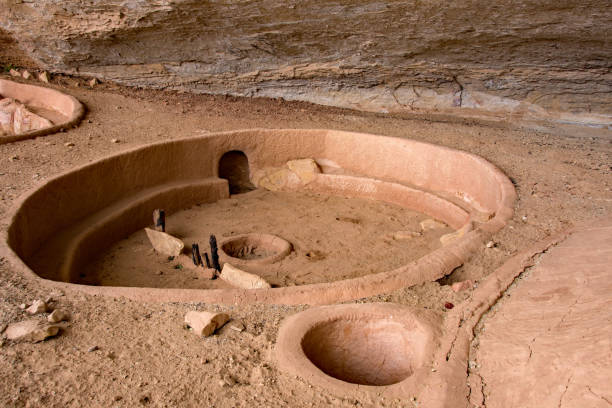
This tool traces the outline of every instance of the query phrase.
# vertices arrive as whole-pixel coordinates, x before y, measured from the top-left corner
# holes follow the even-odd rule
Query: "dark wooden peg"
[[[155,209],[153,213],[154,226],[155,230],[163,232],[165,232],[165,211],[162,209]]]
[[[212,261],[212,267],[216,270],[220,272],[221,270],[219,262],[219,257],[218,252],[217,241],[215,235],[211,235],[209,240],[210,244]]]

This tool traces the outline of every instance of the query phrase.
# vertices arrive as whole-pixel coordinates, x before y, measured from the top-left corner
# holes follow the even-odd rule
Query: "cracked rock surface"
[[[51,71],[95,76],[128,85],[247,96],[278,97],[376,112],[437,111],[469,116],[511,114],[515,117],[541,117],[554,120],[610,125],[612,80],[611,68],[612,54],[609,27],[612,11],[608,3],[594,0],[557,2],[553,0],[519,0],[451,2],[433,1],[285,1],[259,0],[247,2],[141,1],[86,1],[82,0],[22,2],[0,0],[0,39]]]
[[[612,353],[610,347],[610,324],[612,320],[610,266],[612,259],[610,244],[612,237],[612,218],[595,226],[574,232],[566,239],[546,252],[528,274],[509,290],[489,315],[478,337],[479,347],[473,367],[482,379],[483,407],[574,407],[579,406],[606,407],[612,405],[612,391],[609,386],[612,363]]]

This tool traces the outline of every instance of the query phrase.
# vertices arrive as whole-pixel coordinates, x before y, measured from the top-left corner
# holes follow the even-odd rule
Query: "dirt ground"
[[[218,203],[202,204],[166,217],[166,231],[182,240],[189,246],[193,243],[200,243],[202,251],[206,250],[209,236],[213,233],[220,239],[241,234],[262,233],[277,235],[291,243],[292,251],[286,258],[272,264],[239,266],[244,270],[261,276],[274,287],[321,283],[353,278],[394,269],[413,261],[440,247],[440,236],[453,231],[447,227],[432,229],[421,232],[420,222],[430,217],[396,206],[371,200],[306,193],[286,193],[258,190],[248,193],[235,195]],[[231,288],[223,279],[202,279],[200,271],[188,269],[178,261],[154,252],[143,230],[117,243],[82,270],[80,283],[110,286],[138,286],[184,288]],[[413,232],[420,235],[406,239],[393,239],[397,232]]]
[[[461,122],[437,116],[413,117],[364,113],[278,100],[237,98],[130,89],[103,83],[90,90],[82,79],[55,78],[52,85],[80,99],[89,111],[79,127],[36,139],[0,145],[0,216],[5,215],[17,197],[47,178],[78,165],[142,144],[211,132],[247,128],[332,128],[421,140],[475,153],[495,164],[514,181],[518,195],[515,214],[508,226],[494,236],[495,247],[484,246],[469,262],[445,279],[358,301],[389,301],[431,310],[444,318],[446,301],[458,304],[469,298],[470,292],[455,293],[445,284],[466,279],[482,279],[512,255],[539,240],[575,224],[612,213],[612,136],[609,131],[584,128],[559,128]],[[70,293],[56,298],[53,305],[71,312],[70,327],[57,337],[38,344],[15,344],[5,341],[0,348],[0,405],[10,407],[206,406],[210,407],[415,406],[418,402],[381,399],[339,398],[298,378],[288,376],[277,370],[272,351],[281,319],[305,308],[282,306],[243,306],[171,303],[140,303],[127,300]],[[18,305],[49,296],[48,290],[12,271],[6,261],[0,258],[0,326],[26,318]],[[188,310],[223,310],[246,325],[244,333],[224,328],[219,334],[202,340],[183,328],[183,317]],[[8,219],[2,216],[0,228],[6,229]]]

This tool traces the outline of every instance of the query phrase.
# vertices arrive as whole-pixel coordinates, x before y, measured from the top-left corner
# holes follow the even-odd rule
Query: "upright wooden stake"
[[[211,249],[212,264],[213,268],[220,272],[221,270],[219,262],[219,260],[217,242],[215,235],[211,235],[209,240]]]
[[[153,213],[154,226],[155,230],[163,232],[165,232],[165,211],[162,209],[155,209]]]

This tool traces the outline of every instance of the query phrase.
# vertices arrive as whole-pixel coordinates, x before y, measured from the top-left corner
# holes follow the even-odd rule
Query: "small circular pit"
[[[228,238],[222,241],[220,245],[220,256],[222,261],[240,265],[245,264],[269,264],[279,261],[291,252],[291,244],[287,241],[277,236],[269,234],[252,233],[240,235]]]
[[[291,374],[298,375],[313,384],[341,393],[350,393],[358,390],[380,392],[380,387],[388,387],[391,393],[402,393],[411,377],[420,371],[424,365],[432,356],[432,340],[435,336],[433,325],[405,306],[385,303],[373,303],[317,307],[294,315],[285,320],[280,328],[276,351],[281,368]]]

